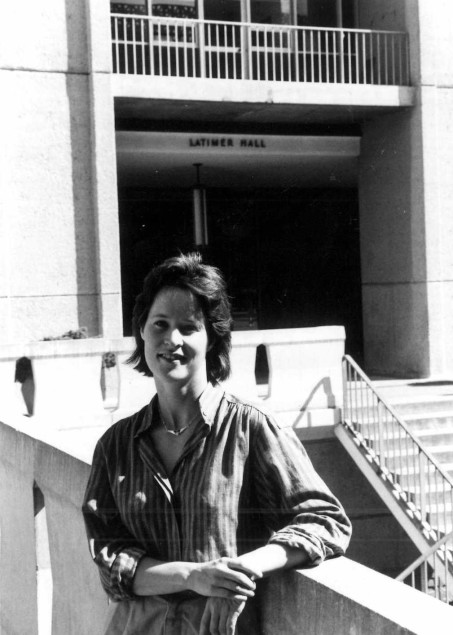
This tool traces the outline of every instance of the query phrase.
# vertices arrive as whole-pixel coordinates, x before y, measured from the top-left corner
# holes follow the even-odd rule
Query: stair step
[[[427,448],[430,453],[438,462],[442,464],[451,462],[453,458],[453,445],[446,445],[444,446],[430,446]]]
[[[412,430],[438,429],[443,430],[446,428],[453,431],[453,411],[440,411],[438,412],[419,414],[406,415],[402,417],[405,422],[410,428]]]
[[[445,447],[453,447],[453,429],[448,432],[440,429],[424,429],[416,432],[416,436],[422,443],[428,447],[435,447],[441,445]]]
[[[413,415],[424,414],[428,415],[446,412],[453,413],[453,397],[447,397],[443,398],[430,398],[405,400],[403,401],[391,400],[390,404],[397,413],[404,417]]]

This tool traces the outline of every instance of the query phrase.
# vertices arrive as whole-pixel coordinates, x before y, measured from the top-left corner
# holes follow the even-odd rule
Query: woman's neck
[[[166,423],[176,430],[190,423],[196,415],[199,407],[198,400],[207,385],[207,381],[203,382],[198,382],[196,386],[190,385],[182,386],[178,384],[173,384],[156,385],[160,412]]]

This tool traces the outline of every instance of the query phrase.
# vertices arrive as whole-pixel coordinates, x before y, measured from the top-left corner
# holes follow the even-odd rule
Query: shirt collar
[[[220,385],[208,383],[198,400],[201,415],[205,424],[211,427],[220,402],[225,392]],[[148,431],[156,420],[157,416],[157,405],[158,397],[157,393],[152,399],[148,406],[143,409],[143,415],[140,423],[134,436],[135,438]]]

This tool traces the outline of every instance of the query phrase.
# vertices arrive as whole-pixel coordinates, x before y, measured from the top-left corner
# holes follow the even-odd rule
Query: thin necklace
[[[179,436],[185,432],[199,417],[200,416],[198,412],[195,415],[191,421],[185,426],[181,428],[176,430],[168,428],[168,427],[162,415],[162,413],[160,407],[159,408],[159,415],[162,423],[167,433],[175,436]]]

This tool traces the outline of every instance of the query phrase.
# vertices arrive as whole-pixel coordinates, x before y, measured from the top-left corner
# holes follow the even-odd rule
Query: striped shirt
[[[351,527],[342,507],[315,471],[303,447],[292,430],[280,427],[273,418],[256,407],[227,394],[218,386],[209,385],[199,399],[201,419],[169,478],[153,445],[149,431],[158,421],[157,396],[138,413],[113,425],[97,442],[83,507],[91,554],[99,569],[102,583],[108,595],[115,600],[137,599],[132,590],[133,579],[138,562],[145,555],[164,561],[204,562],[224,556],[235,557],[268,543],[279,543],[304,550],[310,565],[343,553],[349,542]]]

